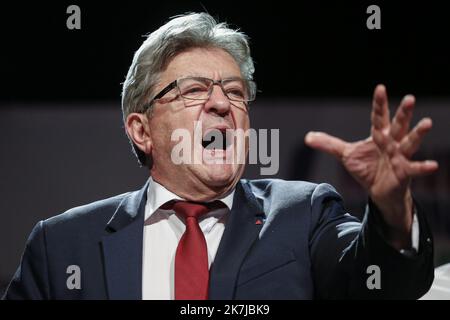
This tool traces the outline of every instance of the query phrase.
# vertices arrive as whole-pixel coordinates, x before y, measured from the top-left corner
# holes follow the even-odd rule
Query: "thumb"
[[[348,143],[338,138],[323,132],[317,132],[309,131],[305,136],[305,144],[312,148],[325,152],[334,156],[341,160],[344,150]]]

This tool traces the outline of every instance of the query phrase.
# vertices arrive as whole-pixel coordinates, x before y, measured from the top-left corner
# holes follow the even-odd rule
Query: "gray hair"
[[[254,70],[253,60],[250,55],[250,49],[248,43],[248,38],[244,33],[229,28],[226,23],[219,23],[210,15],[206,13],[190,13],[177,16],[149,35],[134,55],[133,60],[123,84],[122,97],[122,109],[124,123],[129,114],[136,112],[140,113],[144,112],[146,103],[160,79],[161,74],[176,55],[191,48],[217,48],[222,49],[230,54],[238,64],[243,78],[252,81]],[[148,157],[129,139],[140,164],[150,166]]]

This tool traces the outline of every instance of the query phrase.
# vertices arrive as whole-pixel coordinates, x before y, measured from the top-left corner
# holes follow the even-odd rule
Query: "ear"
[[[140,150],[149,156],[151,154],[152,146],[152,142],[150,129],[148,121],[146,114],[138,113],[132,113],[127,116],[125,123],[126,130],[129,137]]]

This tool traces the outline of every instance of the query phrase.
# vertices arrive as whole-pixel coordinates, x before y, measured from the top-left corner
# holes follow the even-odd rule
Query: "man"
[[[363,222],[345,213],[340,195],[330,185],[277,180],[240,180],[245,165],[237,161],[219,161],[248,150],[248,145],[228,141],[219,148],[211,148],[208,133],[215,131],[225,136],[228,130],[250,129],[248,104],[255,98],[256,88],[252,80],[254,69],[246,36],[214,21],[207,13],[178,16],[148,36],[136,53],[124,84],[122,103],[125,127],[139,161],[150,169],[150,179],[140,190],[72,209],[62,214],[38,223],[29,237],[21,263],[5,295],[5,299],[247,299],[418,298],[427,291],[433,279],[432,245],[431,236],[423,213],[413,200],[410,188],[411,177],[430,173],[438,168],[435,161],[414,162],[410,160],[431,125],[431,119],[424,119],[409,132],[415,97],[405,96],[391,122],[389,114],[386,90],[381,84],[374,91],[371,137],[358,142],[349,143],[323,133],[309,133],[304,140],[308,145],[336,156],[371,196]],[[173,151],[180,141],[172,139],[173,132],[182,129],[192,135],[200,128],[203,138],[190,140],[193,161],[175,161]]]

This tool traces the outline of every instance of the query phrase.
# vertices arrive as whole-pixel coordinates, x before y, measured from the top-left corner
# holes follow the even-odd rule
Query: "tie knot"
[[[209,212],[210,210],[209,206],[206,204],[199,203],[186,201],[178,201],[173,204],[172,209],[177,213],[185,217],[186,218],[192,217],[196,219]]]
[[[161,209],[168,210],[173,210],[180,215],[182,215],[184,218],[193,217],[197,219],[203,215],[213,210],[227,207],[222,202],[217,200],[212,202],[204,203],[195,202],[189,201],[179,201],[171,200],[161,206]]]

